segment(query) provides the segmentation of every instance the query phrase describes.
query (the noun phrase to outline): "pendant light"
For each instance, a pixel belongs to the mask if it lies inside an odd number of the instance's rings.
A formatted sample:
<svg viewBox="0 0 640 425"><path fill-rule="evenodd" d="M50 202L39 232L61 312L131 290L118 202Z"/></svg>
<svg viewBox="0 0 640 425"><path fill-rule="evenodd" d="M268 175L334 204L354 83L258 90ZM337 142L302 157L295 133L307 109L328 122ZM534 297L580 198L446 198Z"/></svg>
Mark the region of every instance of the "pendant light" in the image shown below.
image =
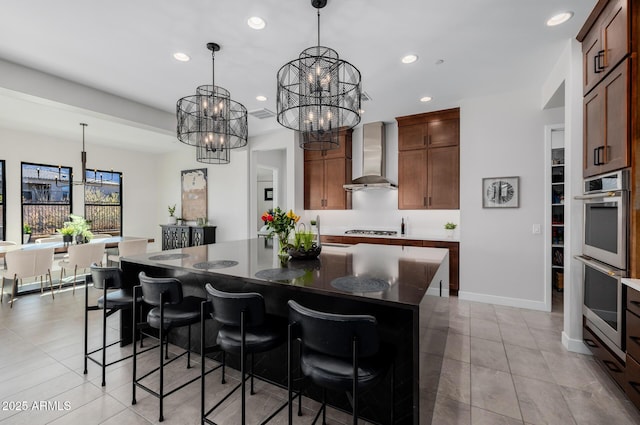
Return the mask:
<svg viewBox="0 0 640 425"><path fill-rule="evenodd" d="M326 6L327 0L311 0L311 5L317 9L318 30L318 42L316 46L305 49L300 54L298 59L293 60L282 66L277 75L277 121L283 126L300 132L299 144L304 150L324 150L339 148L338 132L342 130L355 127L360 121L361 91L361 74L352 64L341 59L336 51L320 45L320 9Z"/></svg>
<svg viewBox="0 0 640 425"><path fill-rule="evenodd" d="M225 164L230 162L230 155L229 150L246 146L248 137L247 110L243 105L231 99L229 91L221 87L215 85L215 53L221 49L218 44L210 42L206 46L212 53L212 84L197 87L195 95L183 97L177 101L177 139L186 144L196 147L196 160L203 163L218 164Z"/></svg>

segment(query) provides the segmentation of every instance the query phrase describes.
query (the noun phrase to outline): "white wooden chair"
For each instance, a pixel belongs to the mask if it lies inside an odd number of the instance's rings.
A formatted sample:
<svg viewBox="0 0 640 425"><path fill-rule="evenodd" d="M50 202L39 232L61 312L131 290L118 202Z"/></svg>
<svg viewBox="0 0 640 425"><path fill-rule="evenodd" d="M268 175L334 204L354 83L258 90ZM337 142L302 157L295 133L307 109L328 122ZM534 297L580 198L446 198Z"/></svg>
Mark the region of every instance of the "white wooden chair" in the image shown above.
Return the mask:
<svg viewBox="0 0 640 425"><path fill-rule="evenodd" d="M121 257L137 255L146 253L148 243L146 239L132 239L130 240L125 240L118 243L118 254L116 255L112 254L107 257L109 262L115 263L119 263Z"/></svg>
<svg viewBox="0 0 640 425"><path fill-rule="evenodd" d="M7 252L5 258L7 266L7 270L3 276L2 283L2 288L0 291L0 302L4 294L5 281L8 279L12 280L12 287L10 304L12 308L19 280L32 277L40 277L40 281L41 293L43 293L43 276L48 276L52 298L54 298L51 274L51 270L53 262L54 248L44 248L40 249L18 250Z"/></svg>
<svg viewBox="0 0 640 425"><path fill-rule="evenodd" d="M17 243L13 241L0 241L0 247L5 246L13 246L17 245ZM6 260L4 260L4 266L3 266L6 271Z"/></svg>
<svg viewBox="0 0 640 425"><path fill-rule="evenodd" d="M87 244L73 245L69 246L68 251L68 257L59 262L61 269L59 288L60 291L62 285L62 281L64 274L67 269L74 269L73 290L74 295L78 271L80 269L88 269L93 264L102 264L105 250L105 243L85 243Z"/></svg>
<svg viewBox="0 0 640 425"><path fill-rule="evenodd" d="M96 233L95 235L94 233L92 239L104 239L114 237L110 234L100 233Z"/></svg>

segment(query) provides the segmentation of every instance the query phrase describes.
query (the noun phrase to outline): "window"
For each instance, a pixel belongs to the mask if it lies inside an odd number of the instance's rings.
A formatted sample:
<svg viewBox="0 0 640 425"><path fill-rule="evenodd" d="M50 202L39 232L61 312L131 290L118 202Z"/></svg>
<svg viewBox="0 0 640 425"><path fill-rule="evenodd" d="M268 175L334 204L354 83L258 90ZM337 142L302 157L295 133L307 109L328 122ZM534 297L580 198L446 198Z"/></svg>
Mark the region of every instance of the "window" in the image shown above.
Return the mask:
<svg viewBox="0 0 640 425"><path fill-rule="evenodd" d="M113 171L95 170L91 171L87 169L86 174L85 199L85 219L91 222L91 231L94 233L106 233L114 235L121 235L122 231L122 173Z"/></svg>
<svg viewBox="0 0 640 425"><path fill-rule="evenodd" d="M6 207L5 194L6 190L5 183L5 160L0 160L0 240L6 240L5 226L6 228Z"/></svg>
<svg viewBox="0 0 640 425"><path fill-rule="evenodd" d="M22 162L21 178L22 184L22 225L28 224L32 229L32 238L44 237L55 233L57 229L61 228L71 212L72 198L71 184L72 168L68 167L55 166Z"/></svg>

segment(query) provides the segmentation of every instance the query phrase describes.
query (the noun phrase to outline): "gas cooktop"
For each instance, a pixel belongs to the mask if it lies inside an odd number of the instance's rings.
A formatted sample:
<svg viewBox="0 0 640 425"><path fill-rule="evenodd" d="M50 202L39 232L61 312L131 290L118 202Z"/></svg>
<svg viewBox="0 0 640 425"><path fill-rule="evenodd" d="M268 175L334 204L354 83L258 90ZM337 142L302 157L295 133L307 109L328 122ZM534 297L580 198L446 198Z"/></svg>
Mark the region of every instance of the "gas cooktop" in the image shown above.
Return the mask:
<svg viewBox="0 0 640 425"><path fill-rule="evenodd" d="M353 234L368 235L389 236L393 236L397 235L397 231L372 230L364 230L352 229L354 230L349 230L345 231L345 234Z"/></svg>

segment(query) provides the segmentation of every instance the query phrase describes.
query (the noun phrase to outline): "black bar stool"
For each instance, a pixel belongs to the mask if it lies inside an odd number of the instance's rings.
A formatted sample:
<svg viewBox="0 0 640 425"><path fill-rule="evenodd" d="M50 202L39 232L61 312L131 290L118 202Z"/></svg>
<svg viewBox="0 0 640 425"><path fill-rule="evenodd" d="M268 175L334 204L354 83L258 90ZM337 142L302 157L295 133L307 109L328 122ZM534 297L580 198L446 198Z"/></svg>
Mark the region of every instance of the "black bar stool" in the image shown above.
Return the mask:
<svg viewBox="0 0 640 425"><path fill-rule="evenodd" d="M132 404L136 405L136 388L138 387L159 398L159 421L163 422L163 399L200 378L199 375L164 394L164 367L186 354L187 358L187 368L190 368L191 344L191 325L201 322L201 305L206 299L193 296L183 296L182 285L178 279L172 278L151 278L141 271L139 278L141 285L134 288L134 304L141 292L143 302L154 307L147 313L147 322L139 323L134 317L133 332L134 337L133 352L133 363ZM158 333L160 362L159 367L154 369L140 377L136 377L137 357L135 339L138 332L150 328L157 329ZM183 353L165 362L164 359L168 359L168 334L173 328L188 326L188 347ZM155 391L140 382L142 380L158 370L159 372L159 392ZM165 353L163 354L163 344Z"/></svg>
<svg viewBox="0 0 640 425"><path fill-rule="evenodd" d="M292 387L291 383L292 365L292 343L297 338L301 343L300 368L303 375L322 388L322 405L313 421L314 425L322 412L322 423L326 424L326 388L351 392L353 425L357 425L358 415L358 394L361 389L366 389L380 382L391 368L391 403L390 424L394 422L394 383L393 379L395 350L389 344L380 344L376 318L369 315L347 315L322 312L303 307L294 301L289 300L288 364L288 374L289 425L292 423Z"/></svg>
<svg viewBox="0 0 640 425"><path fill-rule="evenodd" d="M225 353L240 355L241 373L241 382L231 390L209 410L205 412L205 377L202 373L201 388L201 410L202 422L215 425L214 421L206 418L239 388L241 388L241 424L245 425L245 382L250 378L250 393L254 395L253 357L255 353L262 353L273 349L283 344L286 340L287 323L286 319L266 314L264 300L261 294L255 293L230 293L217 290L207 283L205 287L210 296L213 309L212 317L221 325L218 332L215 347L206 348L202 350L202 365L204 365L204 353L215 350L222 351L223 355L222 372L222 383L225 384ZM286 406L286 402L261 423L267 423ZM249 376L246 376L245 368L246 358L249 353L251 364ZM205 331L204 320L201 329L201 340L204 346Z"/></svg>
<svg viewBox="0 0 640 425"><path fill-rule="evenodd" d="M108 317L120 310L133 309L133 295L131 291L127 291L123 289L123 275L121 270L117 267L101 267L93 263L90 268L91 274L86 276L85 283L85 303L84 326L84 374L88 373L87 368L89 360L100 366L102 370L102 386L106 385L105 379L106 371L106 367L127 359L132 357L133 354L121 358L108 363L106 361L106 354L107 348L122 342L123 339L107 344L106 339L106 322ZM102 346L92 351L88 352L88 312L102 309ZM89 284L93 282L94 288L102 291L102 295L97 301L97 305L89 305ZM101 351L102 356L100 360L93 358L92 355Z"/></svg>

